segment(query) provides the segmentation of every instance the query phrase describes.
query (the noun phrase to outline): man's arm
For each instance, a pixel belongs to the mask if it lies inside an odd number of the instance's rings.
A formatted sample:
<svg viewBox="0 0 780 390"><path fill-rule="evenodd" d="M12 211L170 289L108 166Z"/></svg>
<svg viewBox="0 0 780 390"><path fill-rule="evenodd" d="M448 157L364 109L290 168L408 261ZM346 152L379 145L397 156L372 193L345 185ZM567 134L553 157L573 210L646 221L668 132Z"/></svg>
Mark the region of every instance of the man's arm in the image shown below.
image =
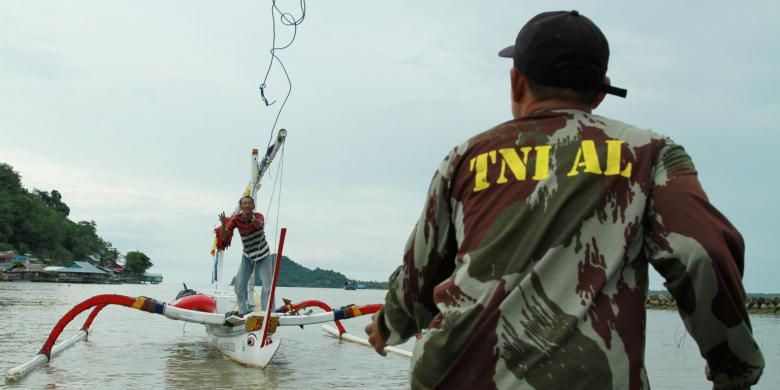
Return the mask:
<svg viewBox="0 0 780 390"><path fill-rule="evenodd" d="M224 211L218 216L221 224L220 229L220 234L223 241L225 240L229 234L235 227L235 216L231 216L231 218L226 218Z"/></svg>
<svg viewBox="0 0 780 390"><path fill-rule="evenodd" d="M252 222L255 227L259 230L264 228L264 216L260 213L254 213L254 218Z"/></svg>
<svg viewBox="0 0 780 390"><path fill-rule="evenodd" d="M741 388L756 383L764 367L764 359L753 337L749 318L745 306L745 294L741 279L744 269L744 243L740 234L722 214L711 205L696 176L696 171L687 153L679 145L669 144L662 149L656 171L648 212L646 230L645 250L651 264L665 279L665 286L676 300L679 312L688 331L696 341L707 364L707 378L712 380L715 388Z"/></svg>
<svg viewBox="0 0 780 390"><path fill-rule="evenodd" d="M453 151L442 163L432 179L422 213L406 245L403 262L390 277L386 300L383 310L378 313L370 336L379 336L383 344L395 345L403 342L427 326L438 312L433 300L433 288L450 276L454 268L454 260L457 249L454 227L451 220L452 213L450 201L450 173L455 155Z"/></svg>

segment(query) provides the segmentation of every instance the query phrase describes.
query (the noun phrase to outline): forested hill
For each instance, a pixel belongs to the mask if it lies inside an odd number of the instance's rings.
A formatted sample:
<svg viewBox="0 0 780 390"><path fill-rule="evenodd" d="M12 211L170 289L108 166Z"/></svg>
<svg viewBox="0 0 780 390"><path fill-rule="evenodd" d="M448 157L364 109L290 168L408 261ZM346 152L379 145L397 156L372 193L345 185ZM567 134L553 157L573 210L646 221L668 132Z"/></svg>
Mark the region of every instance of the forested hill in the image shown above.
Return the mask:
<svg viewBox="0 0 780 390"><path fill-rule="evenodd" d="M103 264L110 264L116 261L120 254L117 249L97 235L97 228L94 221L82 221L74 222L68 219L70 210L58 190L44 191L36 189L29 191L22 186L21 177L10 165L0 162L0 251L11 250L21 254L31 254L35 257L45 260L49 265L66 265L75 260L92 258Z"/></svg>
<svg viewBox="0 0 780 390"><path fill-rule="evenodd" d="M317 268L312 270L299 264L283 255L279 278L279 285L289 287L314 287L337 288L343 288L345 281L351 279L339 272ZM387 289L387 282L361 281L354 281L358 284L362 284L371 289ZM256 285L260 285L260 281L256 280Z"/></svg>

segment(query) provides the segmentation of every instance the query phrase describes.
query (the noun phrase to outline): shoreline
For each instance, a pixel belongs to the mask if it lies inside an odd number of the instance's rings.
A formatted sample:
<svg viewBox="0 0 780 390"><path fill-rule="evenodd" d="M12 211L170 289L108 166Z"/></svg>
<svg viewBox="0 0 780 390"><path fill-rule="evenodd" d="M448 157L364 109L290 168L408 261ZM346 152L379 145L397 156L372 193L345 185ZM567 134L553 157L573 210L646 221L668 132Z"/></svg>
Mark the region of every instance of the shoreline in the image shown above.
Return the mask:
<svg viewBox="0 0 780 390"><path fill-rule="evenodd" d="M757 297L747 297L746 308L747 312L751 314L780 314L780 296L776 295L769 295ZM649 293L646 299L646 306L648 309L669 310L676 310L677 306L675 300L671 295L667 294Z"/></svg>

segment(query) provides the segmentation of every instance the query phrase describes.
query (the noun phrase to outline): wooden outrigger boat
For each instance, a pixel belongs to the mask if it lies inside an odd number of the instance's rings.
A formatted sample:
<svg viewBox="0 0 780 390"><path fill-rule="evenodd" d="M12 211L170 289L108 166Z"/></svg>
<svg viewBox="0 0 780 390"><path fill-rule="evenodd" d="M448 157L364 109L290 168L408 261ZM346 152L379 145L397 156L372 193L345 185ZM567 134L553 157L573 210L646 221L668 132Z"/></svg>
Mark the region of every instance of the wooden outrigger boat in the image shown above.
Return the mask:
<svg viewBox="0 0 780 390"><path fill-rule="evenodd" d="M184 288L173 301L166 303L147 297L133 297L111 294L97 295L76 305L57 322L38 354L29 361L7 371L5 377L8 382L16 381L45 364L62 351L88 336L93 321L103 308L109 305L119 305L161 315L170 319L206 325L206 331L214 345L227 357L244 365L265 368L269 363L280 346L282 341L277 332L278 327L309 325L334 321L336 328L323 327L327 334L336 336L345 341L367 344L365 340L349 335L345 338L346 331L339 321L376 312L382 308L381 303L361 306L349 305L334 309L319 300L308 300L294 304L284 299L284 305L271 313L287 229L283 227L279 233L278 250L273 258L275 263L270 295L267 306L260 312L252 312L237 320L231 315L237 306L234 292L222 290L223 251L227 245L217 240L214 261L214 289L197 291ZM252 154L252 174L247 190L251 197L255 197L262 177L273 159L284 143L287 131L280 129L275 144L269 147L263 159L259 162L256 149ZM92 310L82 327L74 336L59 344L54 345L65 327L79 314L90 309ZM408 356L408 352L390 347L385 350ZM317 308L322 310L315 313L311 308Z"/></svg>
<svg viewBox="0 0 780 390"><path fill-rule="evenodd" d="M334 321L342 335L346 333L339 321L340 320L377 312L382 306L377 304L361 306L349 305L336 309L331 309L325 304L319 301L305 301L294 305L288 304L269 316L265 316L260 313L247 315L241 323L234 324L226 321L225 314L216 312L216 299L208 291L187 296L166 304L147 297L133 297L111 294L98 295L88 299L75 306L59 320L36 356L28 362L8 370L5 377L7 381L17 381L35 369L42 366L65 349L84 339L88 336L92 322L101 310L108 305L119 305L161 315L171 319L203 324L216 347L229 358L245 365L265 368L281 344L281 340L276 333L278 326L300 326ZM59 336L67 325L79 314L92 308L92 310L79 332L67 340L55 345ZM300 309L315 307L325 308L330 310L313 314L299 314Z"/></svg>

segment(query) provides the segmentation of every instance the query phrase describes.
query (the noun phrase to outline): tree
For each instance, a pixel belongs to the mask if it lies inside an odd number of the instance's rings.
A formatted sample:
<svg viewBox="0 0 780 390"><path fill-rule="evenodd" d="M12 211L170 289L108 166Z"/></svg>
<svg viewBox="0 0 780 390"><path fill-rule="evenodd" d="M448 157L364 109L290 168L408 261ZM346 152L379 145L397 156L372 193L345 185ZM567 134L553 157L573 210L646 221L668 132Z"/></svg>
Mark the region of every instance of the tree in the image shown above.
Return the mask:
<svg viewBox="0 0 780 390"><path fill-rule="evenodd" d="M67 223L67 234L65 239L62 243L65 248L72 252L74 257L78 259L100 255L101 251L105 250L105 241L100 238L97 234L97 229L95 221L81 221L74 223L68 220Z"/></svg>
<svg viewBox="0 0 780 390"><path fill-rule="evenodd" d="M117 262L120 256L120 253L110 242L100 239L101 243L101 249L97 252L98 257L98 261L99 265L106 267L110 267Z"/></svg>
<svg viewBox="0 0 780 390"><path fill-rule="evenodd" d="M138 275L142 275L148 269L153 266L153 264L148 256L143 253L139 251L131 251L126 254L125 259L125 269L129 271L132 274Z"/></svg>
<svg viewBox="0 0 780 390"><path fill-rule="evenodd" d="M0 163L0 191L18 191L22 189L21 184L21 176L9 165L5 163Z"/></svg>
<svg viewBox="0 0 780 390"><path fill-rule="evenodd" d="M61 193L55 189L50 193L36 189L33 190L33 195L43 202L46 206L56 211L66 217L69 216L70 210L66 203L63 202Z"/></svg>

